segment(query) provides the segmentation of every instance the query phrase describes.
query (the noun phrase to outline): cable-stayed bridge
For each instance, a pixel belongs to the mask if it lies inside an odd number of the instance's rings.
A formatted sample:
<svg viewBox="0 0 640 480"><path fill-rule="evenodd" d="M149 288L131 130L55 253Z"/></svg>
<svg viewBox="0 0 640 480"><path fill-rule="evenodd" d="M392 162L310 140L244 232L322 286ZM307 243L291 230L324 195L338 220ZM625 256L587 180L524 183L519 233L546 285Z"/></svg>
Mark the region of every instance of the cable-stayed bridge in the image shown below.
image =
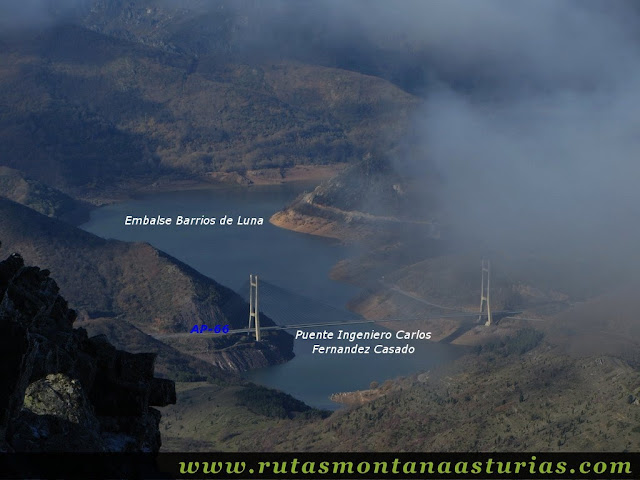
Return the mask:
<svg viewBox="0 0 640 480"><path fill-rule="evenodd" d="M416 317L390 318L369 320L349 311L289 290L253 275L241 288L239 293L249 304L249 319L247 328L232 329L223 334L244 334L255 333L256 341L260 341L260 332L275 330L291 330L362 325L378 323L405 323L431 319L454 318L476 318L463 327L465 331L478 323L491 324L493 316L504 318L523 313L519 311L490 311L489 262L483 259L482 268L481 301L480 311L473 312L466 309L437 305L393 286L383 285L397 293L405 295L409 298L426 304L432 309L441 310L442 312ZM265 314L279 324L268 326L260 326L260 314ZM191 333L157 334L158 339L191 335ZM217 335L208 330L206 333Z"/></svg>

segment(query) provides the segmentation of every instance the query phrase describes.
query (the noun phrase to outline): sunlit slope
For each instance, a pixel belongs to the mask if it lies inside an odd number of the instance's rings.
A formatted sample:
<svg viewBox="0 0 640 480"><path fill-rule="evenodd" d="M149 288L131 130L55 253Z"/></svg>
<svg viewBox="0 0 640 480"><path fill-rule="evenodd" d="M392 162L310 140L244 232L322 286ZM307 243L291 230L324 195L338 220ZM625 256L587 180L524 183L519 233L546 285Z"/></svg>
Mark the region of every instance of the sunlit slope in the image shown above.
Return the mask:
<svg viewBox="0 0 640 480"><path fill-rule="evenodd" d="M349 242L362 241L376 245L396 241L400 238L420 238L426 240L436 238L440 236L433 196L430 191L433 186L433 179L412 175L395 161L404 152L395 150L388 155L374 155L367 153L357 162L330 179L323 182L312 191L302 195L280 212L272 216L271 222L278 226L301 232L340 239Z"/></svg>

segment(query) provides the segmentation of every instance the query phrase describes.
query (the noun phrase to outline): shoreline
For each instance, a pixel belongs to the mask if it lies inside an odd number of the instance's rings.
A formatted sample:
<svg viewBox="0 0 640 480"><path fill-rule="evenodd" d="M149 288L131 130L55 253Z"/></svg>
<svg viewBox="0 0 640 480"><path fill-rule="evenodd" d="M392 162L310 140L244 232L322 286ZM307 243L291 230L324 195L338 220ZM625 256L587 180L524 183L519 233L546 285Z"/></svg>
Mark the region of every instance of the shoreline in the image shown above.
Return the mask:
<svg viewBox="0 0 640 480"><path fill-rule="evenodd" d="M318 174L327 174L331 169L307 169L303 169L307 172L313 171L317 176L301 175L289 177L287 181L268 182L256 183L250 185L227 182L216 182L185 180L169 181L147 186L143 188L131 189L129 195L123 195L110 203L124 201L137 195L145 195L194 190L206 190L245 189L252 186L259 187L282 185L288 183L297 183L308 182L318 178ZM330 401L339 409L347 408L357 396L359 402L365 403L381 396L387 392L380 389L370 389L371 391L363 393L357 390L349 392L332 392L329 397ZM374 321L374 325L389 328L389 325L385 325L384 319L380 319L373 315L364 314L356 309L346 306L347 309ZM350 284L362 289L362 286L345 280L333 275L328 275L328 280L335 283ZM271 220L271 223L285 230L294 231L294 229L281 226ZM382 378L383 381L393 381L397 377ZM298 232L314 235L312 232ZM334 237L334 239L340 241L344 239ZM418 374L418 369L410 374ZM326 236L315 232L315 235Z"/></svg>
<svg viewBox="0 0 640 480"><path fill-rule="evenodd" d="M143 181L133 182L92 195L88 192L75 193L73 198L89 203L92 209L133 199L141 195L196 190L213 190L231 188L250 188L254 186L270 186L301 183L317 184L336 175L348 165L346 164L335 164L333 165L319 165L315 166L299 165L285 169L282 176L279 169L248 170L243 176L237 172L212 172L198 178L162 178L145 185Z"/></svg>

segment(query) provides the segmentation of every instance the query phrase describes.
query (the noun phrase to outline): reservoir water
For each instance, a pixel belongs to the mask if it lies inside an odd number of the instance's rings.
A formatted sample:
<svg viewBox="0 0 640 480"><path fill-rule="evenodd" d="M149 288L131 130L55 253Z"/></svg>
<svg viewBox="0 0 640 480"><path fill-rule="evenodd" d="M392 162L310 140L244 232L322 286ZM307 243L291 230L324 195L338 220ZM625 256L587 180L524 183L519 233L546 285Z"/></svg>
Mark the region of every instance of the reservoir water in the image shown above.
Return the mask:
<svg viewBox="0 0 640 480"><path fill-rule="evenodd" d="M305 187L300 185L287 184L279 186L261 186L175 192L149 195L96 209L82 228L102 237L130 241L147 242L186 263L205 275L237 291L246 298L249 293L244 291L250 273L258 274L262 280L264 294L260 309L280 324L288 324L357 321L359 316L345 311L345 303L359 293L357 288L329 280L329 270L340 260L357 252L331 240L293 232L273 226L268 221L269 217L294 199ZM460 354L455 347L423 340L405 341L395 339L391 341L330 341L296 340L294 346L295 358L288 363L250 372L246 375L251 381L282 390L316 407L334 409L339 406L328 399L331 393L368 388L370 383L429 369L440 363L449 362ZM264 219L264 225L125 226L126 216L141 217L157 217L215 218L260 217ZM370 346L371 354L312 354L313 344L325 346ZM408 343L416 349L414 354L373 354L374 346L381 343L402 346ZM339 330L356 332L387 331L372 324L313 328L333 332L335 339Z"/></svg>

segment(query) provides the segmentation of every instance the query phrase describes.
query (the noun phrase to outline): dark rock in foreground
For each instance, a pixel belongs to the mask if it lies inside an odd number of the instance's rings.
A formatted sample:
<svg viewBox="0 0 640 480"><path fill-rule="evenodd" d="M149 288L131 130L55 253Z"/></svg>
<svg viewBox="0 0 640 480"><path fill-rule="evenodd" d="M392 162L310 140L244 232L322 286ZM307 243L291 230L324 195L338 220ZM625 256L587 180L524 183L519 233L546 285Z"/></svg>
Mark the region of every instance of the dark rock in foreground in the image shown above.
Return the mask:
<svg viewBox="0 0 640 480"><path fill-rule="evenodd" d="M134 354L118 350L102 336L89 338L85 330L72 328L76 315L59 294L58 286L46 270L25 266L20 255L13 255L0 263L0 348L3 353L0 365L0 451L158 451L161 444L159 428L160 412L150 406L165 406L177 400L173 381L154 378L155 354L142 353Z"/></svg>

